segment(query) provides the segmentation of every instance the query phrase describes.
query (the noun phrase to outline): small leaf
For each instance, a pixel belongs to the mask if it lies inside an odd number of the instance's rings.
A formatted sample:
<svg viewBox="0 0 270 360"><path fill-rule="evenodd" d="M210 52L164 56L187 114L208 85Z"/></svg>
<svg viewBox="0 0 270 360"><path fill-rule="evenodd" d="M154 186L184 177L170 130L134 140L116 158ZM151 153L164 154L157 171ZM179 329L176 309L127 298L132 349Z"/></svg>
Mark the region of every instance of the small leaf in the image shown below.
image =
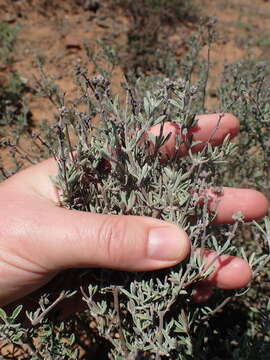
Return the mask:
<svg viewBox="0 0 270 360"><path fill-rule="evenodd" d="M71 334L71 335L68 341L69 345L73 345L75 341L75 334Z"/></svg>
<svg viewBox="0 0 270 360"><path fill-rule="evenodd" d="M163 169L163 170L168 178L172 178L173 174L172 170L170 168L166 167Z"/></svg>
<svg viewBox="0 0 270 360"><path fill-rule="evenodd" d="M5 323L7 319L7 315L5 311L1 308L0 309L0 317Z"/></svg>
<svg viewBox="0 0 270 360"><path fill-rule="evenodd" d="M14 320L17 318L21 311L23 307L24 306L21 305L17 306L14 310L12 314L11 319Z"/></svg>

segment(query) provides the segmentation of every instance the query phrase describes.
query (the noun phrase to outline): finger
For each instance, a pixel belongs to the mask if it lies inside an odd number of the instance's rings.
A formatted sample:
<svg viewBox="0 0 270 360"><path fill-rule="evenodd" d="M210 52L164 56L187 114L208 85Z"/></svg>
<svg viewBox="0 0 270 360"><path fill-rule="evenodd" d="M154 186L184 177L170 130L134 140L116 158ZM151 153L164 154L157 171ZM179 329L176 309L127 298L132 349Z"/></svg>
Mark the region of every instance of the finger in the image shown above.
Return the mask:
<svg viewBox="0 0 270 360"><path fill-rule="evenodd" d="M255 190L247 189L240 189L227 187L223 187L223 192L221 195L217 195L210 191L209 192L211 199L208 207L210 211L216 211L216 216L213 223L218 224L230 224L234 222L233 215L238 212L242 213L244 221L249 221L259 219L268 214L268 208L269 204L267 198L261 193Z"/></svg>
<svg viewBox="0 0 270 360"><path fill-rule="evenodd" d="M217 253L208 249L196 249L203 257L205 264L205 269L209 268L209 266L214 266L214 270L207 279L200 282L195 287L192 292L192 298L195 303L199 303L207 301L211 297L213 293L213 288L218 288L227 290L238 289L247 286L251 280L252 276L252 272L248 263L244 260L238 257L227 255L223 255L217 256Z"/></svg>
<svg viewBox="0 0 270 360"><path fill-rule="evenodd" d="M206 249L199 249L206 263L205 265L205 269L209 268L209 266L214 266L214 271L209 275L207 279L203 280L200 284L206 285L210 287L214 287L222 289L238 289L246 286L251 280L252 276L252 272L248 263L244 260L238 257L227 255L223 255L217 256L217 252Z"/></svg>
<svg viewBox="0 0 270 360"><path fill-rule="evenodd" d="M50 272L75 267L101 267L131 271L152 270L172 266L182 261L189 254L190 246L187 234L183 230L172 224L147 217L94 214L61 208L44 199L36 199L36 195L22 198L21 203L27 204L16 218L9 220L8 229L10 235L15 227L15 244L18 238L25 244L21 258L35 253L35 261ZM11 239L9 245L13 247Z"/></svg>
<svg viewBox="0 0 270 360"><path fill-rule="evenodd" d="M220 145L228 134L230 138L235 137L239 131L240 125L239 120L231 114L227 113L222 114L217 114L197 115L197 122L196 126L189 130L189 135L193 135L193 141L199 141L203 143L197 145L192 148L192 152L197 152L203 149L203 148L208 141L214 146ZM163 136L166 136L171 133L171 135L165 144L161 147L160 151L169 156L174 156L176 149L176 136L182 132L179 125L175 123L165 122L163 130ZM188 152L188 146L183 143L178 151L179 156L186 156ZM149 130L153 135L158 136L160 132L161 125L156 125L149 129ZM182 141L186 137L182 134L181 134Z"/></svg>

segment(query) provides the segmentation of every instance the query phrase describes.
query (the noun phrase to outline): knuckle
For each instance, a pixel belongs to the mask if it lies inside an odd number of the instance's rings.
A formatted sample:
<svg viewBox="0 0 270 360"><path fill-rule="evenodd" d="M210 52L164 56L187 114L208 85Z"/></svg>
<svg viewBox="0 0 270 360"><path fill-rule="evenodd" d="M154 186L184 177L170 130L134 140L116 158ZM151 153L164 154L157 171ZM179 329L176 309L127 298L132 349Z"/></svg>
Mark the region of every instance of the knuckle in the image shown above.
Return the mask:
<svg viewBox="0 0 270 360"><path fill-rule="evenodd" d="M125 254L127 229L126 222L119 216L112 216L107 217L102 226L100 230L99 237L99 244L100 248L105 255L110 264L116 264L120 263L123 257L123 254Z"/></svg>

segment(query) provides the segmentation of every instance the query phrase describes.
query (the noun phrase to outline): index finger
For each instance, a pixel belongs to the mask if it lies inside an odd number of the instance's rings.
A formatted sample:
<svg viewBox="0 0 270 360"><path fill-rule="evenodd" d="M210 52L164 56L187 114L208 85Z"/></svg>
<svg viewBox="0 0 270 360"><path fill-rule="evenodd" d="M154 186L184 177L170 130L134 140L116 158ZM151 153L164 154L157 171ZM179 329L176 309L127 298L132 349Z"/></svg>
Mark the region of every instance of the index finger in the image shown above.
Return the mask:
<svg viewBox="0 0 270 360"><path fill-rule="evenodd" d="M205 114L196 116L197 121L196 125L188 131L188 135L193 135L193 141L200 141L201 143L192 147L192 152L197 152L203 149L206 143L208 142L213 146L221 145L228 134L230 139L234 138L239 131L240 125L239 120L231 114L227 113L216 113L214 114ZM177 150L179 157L187 155L189 147L184 143L185 135L183 134L179 125L171 122L165 122L163 130L163 136L165 137L171 133L170 137L160 149L162 153L170 157L174 155ZM148 131L152 133L153 135L158 136L160 132L161 125L157 125L150 128ZM183 141L179 149L176 149L176 140L178 134Z"/></svg>

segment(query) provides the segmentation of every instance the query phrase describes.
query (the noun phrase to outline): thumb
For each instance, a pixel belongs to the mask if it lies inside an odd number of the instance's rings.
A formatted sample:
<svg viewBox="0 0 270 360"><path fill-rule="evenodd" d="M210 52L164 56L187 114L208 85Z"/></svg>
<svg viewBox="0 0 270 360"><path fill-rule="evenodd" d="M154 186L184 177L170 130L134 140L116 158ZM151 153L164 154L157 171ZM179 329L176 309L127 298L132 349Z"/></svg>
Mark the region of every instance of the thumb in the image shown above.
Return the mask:
<svg viewBox="0 0 270 360"><path fill-rule="evenodd" d="M189 253L190 245L187 235L183 230L172 224L148 217L94 214L60 208L50 204L44 216L40 215L40 219L37 230L42 240L40 249L46 262L46 267L50 266L52 271L76 267L98 267L111 268L132 271L143 271L169 267L181 262ZM50 225L51 231L47 232Z"/></svg>

